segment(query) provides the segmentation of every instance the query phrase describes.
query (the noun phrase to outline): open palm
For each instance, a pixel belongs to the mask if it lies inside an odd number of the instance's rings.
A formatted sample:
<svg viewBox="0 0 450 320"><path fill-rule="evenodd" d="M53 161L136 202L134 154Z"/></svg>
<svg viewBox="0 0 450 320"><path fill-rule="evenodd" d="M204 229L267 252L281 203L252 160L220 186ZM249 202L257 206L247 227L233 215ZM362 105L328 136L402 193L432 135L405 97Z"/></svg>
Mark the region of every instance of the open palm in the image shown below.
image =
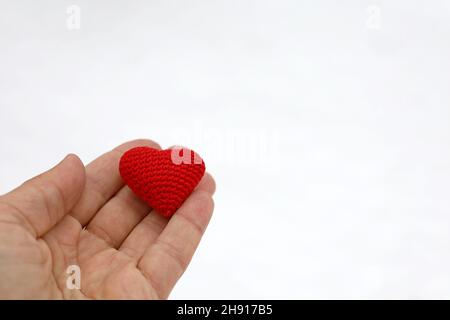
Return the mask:
<svg viewBox="0 0 450 320"><path fill-rule="evenodd" d="M170 220L155 213L142 201L135 196L128 187L124 186L119 174L118 166L121 155L130 148L141 146L160 147L150 140L136 140L124 144L101 156L85 167L76 155L69 155L57 166L45 173L28 181L18 188L0 198L0 298L39 299L166 299L173 287L188 265L209 222L213 209L212 196L216 187L212 177L207 173L192 194ZM72 284L72 276L76 280L77 268L80 272L81 287L75 288L77 281Z"/></svg>

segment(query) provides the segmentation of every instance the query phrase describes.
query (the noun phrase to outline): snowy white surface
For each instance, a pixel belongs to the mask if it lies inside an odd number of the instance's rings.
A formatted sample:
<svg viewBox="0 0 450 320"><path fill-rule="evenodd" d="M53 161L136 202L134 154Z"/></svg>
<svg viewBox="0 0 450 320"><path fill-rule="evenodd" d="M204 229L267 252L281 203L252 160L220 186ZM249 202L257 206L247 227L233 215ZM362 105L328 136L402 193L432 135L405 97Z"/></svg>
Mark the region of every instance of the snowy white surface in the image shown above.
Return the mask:
<svg viewBox="0 0 450 320"><path fill-rule="evenodd" d="M190 267L173 292L171 298L450 298L450 2L446 0L342 1L229 0L177 1L0 0L0 194L53 165L69 152L77 153L85 163L120 143L135 138L151 138L166 146L183 143L201 153L217 182L215 216ZM80 29L73 29L73 14L65 12L72 4L80 8Z"/></svg>

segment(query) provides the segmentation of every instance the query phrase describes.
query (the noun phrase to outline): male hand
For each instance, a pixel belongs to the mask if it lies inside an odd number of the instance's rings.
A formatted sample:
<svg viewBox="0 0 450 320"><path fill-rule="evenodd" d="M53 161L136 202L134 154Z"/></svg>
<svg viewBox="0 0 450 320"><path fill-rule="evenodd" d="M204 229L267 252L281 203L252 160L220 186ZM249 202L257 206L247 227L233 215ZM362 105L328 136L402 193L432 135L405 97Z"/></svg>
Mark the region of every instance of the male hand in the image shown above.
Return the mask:
<svg viewBox="0 0 450 320"><path fill-rule="evenodd" d="M160 147L150 140L136 140L124 144L101 156L85 167L77 156L70 155L54 168L26 182L21 186L0 198L0 299L165 299L187 267L211 218L213 207L212 196L215 190L214 180L209 174L205 175L195 190L170 220L155 213L142 201L136 197L128 187L123 184L118 168L120 158L125 151L136 146ZM68 270L69 266L77 266L81 272L81 289L74 289Z"/></svg>

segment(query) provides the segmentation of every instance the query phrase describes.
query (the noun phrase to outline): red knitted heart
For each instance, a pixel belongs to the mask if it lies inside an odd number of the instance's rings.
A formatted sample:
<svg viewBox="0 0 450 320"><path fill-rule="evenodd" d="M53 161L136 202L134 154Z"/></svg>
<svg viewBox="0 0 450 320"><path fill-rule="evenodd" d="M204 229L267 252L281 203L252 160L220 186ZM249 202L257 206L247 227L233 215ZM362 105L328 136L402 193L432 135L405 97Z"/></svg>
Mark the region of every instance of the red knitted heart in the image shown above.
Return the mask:
<svg viewBox="0 0 450 320"><path fill-rule="evenodd" d="M166 217L171 217L192 192L203 176L205 171L205 165L202 159L195 153L188 149L177 149L159 150L148 147L136 147L126 152L120 160L119 168L122 178L132 191L140 198L145 201L156 211Z"/></svg>

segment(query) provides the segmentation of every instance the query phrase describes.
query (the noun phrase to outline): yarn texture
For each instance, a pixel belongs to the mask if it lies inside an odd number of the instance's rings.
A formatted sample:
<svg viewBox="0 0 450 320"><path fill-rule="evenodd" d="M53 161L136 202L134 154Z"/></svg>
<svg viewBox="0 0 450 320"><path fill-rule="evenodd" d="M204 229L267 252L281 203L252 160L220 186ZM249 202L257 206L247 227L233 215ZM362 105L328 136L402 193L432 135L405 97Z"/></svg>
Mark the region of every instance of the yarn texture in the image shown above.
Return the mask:
<svg viewBox="0 0 450 320"><path fill-rule="evenodd" d="M123 180L134 193L156 211L160 214L166 217L170 217L180 208L183 203L199 183L205 172L205 165L203 160L194 152L188 149L175 149L159 150L148 147L137 147L126 151L120 160L119 167L120 174Z"/></svg>

